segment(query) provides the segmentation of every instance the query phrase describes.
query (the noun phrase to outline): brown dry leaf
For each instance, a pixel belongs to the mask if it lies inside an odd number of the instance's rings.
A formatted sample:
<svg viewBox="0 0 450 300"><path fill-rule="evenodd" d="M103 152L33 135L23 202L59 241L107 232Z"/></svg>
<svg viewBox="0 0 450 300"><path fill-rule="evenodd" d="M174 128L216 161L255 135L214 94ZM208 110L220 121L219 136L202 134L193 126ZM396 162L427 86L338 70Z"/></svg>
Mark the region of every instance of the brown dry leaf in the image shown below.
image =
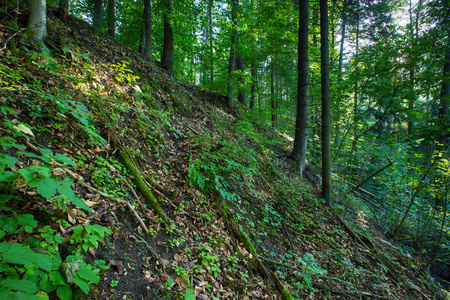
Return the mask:
<svg viewBox="0 0 450 300"><path fill-rule="evenodd" d="M75 219L69 214L67 214L67 221L72 224L76 224L76 219Z"/></svg>
<svg viewBox="0 0 450 300"><path fill-rule="evenodd" d="M178 253L174 255L174 259L177 261L182 261L182 255L181 255Z"/></svg>
<svg viewBox="0 0 450 300"><path fill-rule="evenodd" d="M119 238L119 237L123 230L123 226L122 226L118 228L114 231L113 238L115 239Z"/></svg>
<svg viewBox="0 0 450 300"><path fill-rule="evenodd" d="M170 262L168 260L164 259L162 259L162 264L163 262L164 267L168 267L170 264Z"/></svg>
<svg viewBox="0 0 450 300"><path fill-rule="evenodd" d="M54 168L52 171L53 175L58 175L56 176L63 175L65 174L65 170L61 168Z"/></svg>
<svg viewBox="0 0 450 300"><path fill-rule="evenodd" d="M189 285L189 282L187 278L182 276L180 277L178 277L179 285L184 288L186 289Z"/></svg>
<svg viewBox="0 0 450 300"><path fill-rule="evenodd" d="M195 285L194 292L195 296L198 296L199 294L204 292L204 289L202 287L196 286Z"/></svg>
<svg viewBox="0 0 450 300"><path fill-rule="evenodd" d="M96 249L94 248L89 247L88 251L89 255L90 253L94 258L96 254Z"/></svg>
<svg viewBox="0 0 450 300"><path fill-rule="evenodd" d="M67 214L71 216L74 220L76 218L78 214L78 210L75 208L68 208L66 212L67 212Z"/></svg>
<svg viewBox="0 0 450 300"><path fill-rule="evenodd" d="M109 265L117 268L117 271L119 275L123 275L126 274L126 271L121 260L110 260Z"/></svg>
<svg viewBox="0 0 450 300"><path fill-rule="evenodd" d="M98 203L93 201L87 200L83 200L83 201L88 207L92 207Z"/></svg>

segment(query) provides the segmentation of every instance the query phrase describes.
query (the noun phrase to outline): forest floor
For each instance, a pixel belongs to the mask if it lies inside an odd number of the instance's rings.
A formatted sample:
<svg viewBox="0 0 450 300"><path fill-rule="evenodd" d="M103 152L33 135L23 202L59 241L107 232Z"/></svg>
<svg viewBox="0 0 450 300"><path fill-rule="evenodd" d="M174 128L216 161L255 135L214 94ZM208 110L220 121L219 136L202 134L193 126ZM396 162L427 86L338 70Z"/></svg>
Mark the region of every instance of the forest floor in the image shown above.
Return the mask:
<svg viewBox="0 0 450 300"><path fill-rule="evenodd" d="M90 299L282 299L283 286L297 299L448 299L447 293L438 286L405 249L388 240L363 209L343 184L336 183L333 198L350 230L345 229L333 210L325 206L319 196L320 178L318 169L310 165L305 179L298 178L293 162L288 156L292 142L289 138L270 130L241 108L230 110L225 107L224 97L181 82L167 75L157 63L146 61L140 54L93 30L86 22L70 17L67 24L62 23L49 11L47 47L52 55L43 55L25 38L24 31L15 35L20 28L26 27L26 15L20 14L14 8L0 4L0 115L1 155L16 158L16 163L3 165L3 170L18 172L26 167L47 165L54 179L71 180L75 196L91 208L90 212L67 202L67 210L53 197L41 197L45 193L18 177L13 188L0 190L11 196L1 211L3 219L11 215L10 207L18 215L31 214L38 223L35 231L4 235L1 240L13 244L26 242L32 234L42 240L41 228L50 228L65 240L57 248L63 260L75 251L92 264L102 260L108 267L100 273L101 281L91 285ZM122 146L166 214L167 222L151 207L131 171L122 161ZM99 225L109 230L103 240L90 243L86 241L89 231L87 225ZM77 228L85 228L80 239L76 240ZM55 299L57 293L53 290L48 296ZM58 154L69 158L57 160ZM254 267L258 260L263 267Z"/></svg>

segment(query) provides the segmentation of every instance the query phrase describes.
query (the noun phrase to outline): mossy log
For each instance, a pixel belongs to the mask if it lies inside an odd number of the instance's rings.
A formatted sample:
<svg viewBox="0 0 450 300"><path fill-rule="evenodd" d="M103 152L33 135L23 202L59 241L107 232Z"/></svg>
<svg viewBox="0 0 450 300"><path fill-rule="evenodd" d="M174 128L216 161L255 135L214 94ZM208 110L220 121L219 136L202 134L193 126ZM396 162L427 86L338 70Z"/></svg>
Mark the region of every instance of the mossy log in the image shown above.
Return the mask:
<svg viewBox="0 0 450 300"><path fill-rule="evenodd" d="M249 261L249 266L255 271L260 273L264 278L268 278L268 272L259 258L255 248L250 239L238 226L234 216L227 204L226 201L217 194L215 196L217 206L224 219L227 226L239 242L243 243L252 256Z"/></svg>
<svg viewBox="0 0 450 300"><path fill-rule="evenodd" d="M277 289L282 295L282 299L285 300L294 300L293 296L291 294L284 286L279 279L275 273L271 271L271 274L273 278Z"/></svg>
<svg viewBox="0 0 450 300"><path fill-rule="evenodd" d="M148 188L140 174L139 171L132 162L128 154L124 148L119 143L114 137L111 140L114 147L118 149L121 160L132 175L136 184L140 191L144 194L147 204L156 211L158 215L162 218L164 222L167 222L167 218L165 213L154 196L151 190Z"/></svg>

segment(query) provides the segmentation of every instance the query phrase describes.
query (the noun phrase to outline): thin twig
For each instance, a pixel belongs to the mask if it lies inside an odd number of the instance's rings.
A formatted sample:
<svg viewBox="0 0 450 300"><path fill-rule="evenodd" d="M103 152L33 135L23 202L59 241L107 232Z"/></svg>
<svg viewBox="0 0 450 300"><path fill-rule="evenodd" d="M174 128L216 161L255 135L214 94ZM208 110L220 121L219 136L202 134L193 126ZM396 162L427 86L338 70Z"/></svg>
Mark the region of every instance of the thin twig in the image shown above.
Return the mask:
<svg viewBox="0 0 450 300"><path fill-rule="evenodd" d="M96 193L105 198L118 202L123 202L128 208L145 231L148 235L149 231L146 226L143 221L129 202L125 200L121 200L107 194L89 185L83 181L82 182L83 178L80 177L69 169L64 169L69 176L75 180L77 180L79 184ZM39 149L26 140L25 143L36 152L40 152ZM59 166L63 166L63 164L57 162L51 158L51 162Z"/></svg>

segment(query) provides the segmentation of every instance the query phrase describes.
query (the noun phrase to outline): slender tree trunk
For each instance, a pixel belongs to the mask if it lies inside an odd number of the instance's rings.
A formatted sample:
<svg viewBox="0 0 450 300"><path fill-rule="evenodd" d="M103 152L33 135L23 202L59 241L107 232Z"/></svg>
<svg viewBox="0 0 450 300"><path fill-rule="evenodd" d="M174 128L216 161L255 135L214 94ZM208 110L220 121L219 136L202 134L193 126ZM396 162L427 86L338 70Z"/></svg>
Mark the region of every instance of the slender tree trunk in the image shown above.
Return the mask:
<svg viewBox="0 0 450 300"><path fill-rule="evenodd" d="M173 31L172 24L173 9L172 0L165 0L166 6L166 10L164 14L164 41L162 59L161 63L163 68L168 71L170 75L174 76L174 35Z"/></svg>
<svg viewBox="0 0 450 300"><path fill-rule="evenodd" d="M237 12L239 5L239 0L232 0L231 5L232 26L231 41L231 51L230 55L228 72L229 76L228 85L228 105L231 109L234 105L233 103L234 93L234 74L236 62L237 35L238 21Z"/></svg>
<svg viewBox="0 0 450 300"><path fill-rule="evenodd" d="M115 12L115 0L108 0L107 6L108 22L108 35L114 38L115 36L116 27Z"/></svg>
<svg viewBox="0 0 450 300"><path fill-rule="evenodd" d="M251 73L252 79L251 92L250 105L250 109L254 109L255 105L256 90L257 76L257 72L256 65L257 64L253 63L251 65Z"/></svg>
<svg viewBox="0 0 450 300"><path fill-rule="evenodd" d="M242 54L239 50L239 55L237 56L236 63L236 67L240 72L238 80L239 82L238 101L244 106L246 106L246 95L244 87L244 78L243 74L244 72L244 68ZM239 36L238 39L240 39Z"/></svg>
<svg viewBox="0 0 450 300"><path fill-rule="evenodd" d="M149 60L153 59L152 58L152 29L151 8L151 0L144 0L144 40L143 53L145 58Z"/></svg>
<svg viewBox="0 0 450 300"><path fill-rule="evenodd" d="M145 35L145 30L143 29L141 29L140 36L139 44L138 48L138 52L141 54L144 54Z"/></svg>
<svg viewBox="0 0 450 300"><path fill-rule="evenodd" d="M448 123L444 120L447 115L448 117L449 109L450 85L450 78L449 80L450 72L450 29L448 29L447 41L445 55L445 61L443 69L443 77L441 89L440 100L439 110L438 115L439 113L439 119L442 120L442 125L441 123L442 128L448 128ZM441 143L445 148L446 143L446 139L442 139Z"/></svg>
<svg viewBox="0 0 450 300"><path fill-rule="evenodd" d="M277 116L276 108L275 89L275 79L274 72L273 67L274 69L273 63L273 59L271 62L271 70L270 77L271 81L270 81L271 107L272 111L271 115L272 127L275 128L276 128L276 124Z"/></svg>
<svg viewBox="0 0 450 300"><path fill-rule="evenodd" d="M30 0L30 13L28 23L28 27L31 27L33 33L31 39L36 41L40 43L44 49L45 47L43 39L47 36L47 29L46 6L46 0Z"/></svg>
<svg viewBox="0 0 450 300"><path fill-rule="evenodd" d="M67 22L69 6L69 0L59 0L59 5L57 15L58 13L58 18L63 22Z"/></svg>
<svg viewBox="0 0 450 300"><path fill-rule="evenodd" d="M343 79L343 58L344 52L345 36L346 32L347 14L347 0L344 0L342 12L342 20L341 37L340 46L339 61L338 80L340 83Z"/></svg>
<svg viewBox="0 0 450 300"><path fill-rule="evenodd" d="M327 0L320 0L320 22L321 44L321 73L322 103L322 182L322 195L327 205L331 206L331 156L330 133L331 106L330 93L329 62L328 28L328 7Z"/></svg>
<svg viewBox="0 0 450 300"><path fill-rule="evenodd" d="M93 27L100 31L100 33L103 29L103 0L95 0L94 3L94 10L93 23Z"/></svg>
<svg viewBox="0 0 450 300"><path fill-rule="evenodd" d="M214 57L213 40L214 36L213 35L213 24L212 22L213 18L212 13L212 9L214 4L214 0L209 0L208 11L209 31L209 52L210 58L209 58L210 78L209 89L211 92L214 80Z"/></svg>
<svg viewBox="0 0 450 300"><path fill-rule="evenodd" d="M306 162L307 139L308 131L308 68L309 64L308 57L309 13L309 0L299 0L299 20L298 43L298 72L297 95L296 123L295 128L295 134L293 150L293 155L297 162L300 176L302 176Z"/></svg>

